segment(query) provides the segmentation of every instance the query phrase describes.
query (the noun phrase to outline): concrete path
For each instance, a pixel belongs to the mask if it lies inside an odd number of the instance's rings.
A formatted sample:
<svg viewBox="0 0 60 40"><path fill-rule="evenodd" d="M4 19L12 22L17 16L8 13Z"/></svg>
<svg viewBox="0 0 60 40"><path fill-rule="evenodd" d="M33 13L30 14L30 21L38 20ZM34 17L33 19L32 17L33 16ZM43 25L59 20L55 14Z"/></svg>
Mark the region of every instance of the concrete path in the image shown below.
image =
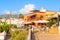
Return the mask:
<svg viewBox="0 0 60 40"><path fill-rule="evenodd" d="M6 36L5 40L7 40L12 36L10 35L6 35Z"/></svg>
<svg viewBox="0 0 60 40"><path fill-rule="evenodd" d="M55 34L43 33L39 31L34 31L32 34L32 40L60 40L60 34Z"/></svg>

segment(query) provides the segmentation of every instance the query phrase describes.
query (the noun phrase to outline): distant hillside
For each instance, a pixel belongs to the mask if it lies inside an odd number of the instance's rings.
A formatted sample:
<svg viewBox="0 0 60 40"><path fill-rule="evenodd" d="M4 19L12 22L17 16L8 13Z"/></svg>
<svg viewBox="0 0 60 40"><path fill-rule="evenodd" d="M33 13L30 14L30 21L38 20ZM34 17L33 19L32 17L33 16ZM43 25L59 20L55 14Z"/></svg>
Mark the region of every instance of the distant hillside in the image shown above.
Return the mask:
<svg viewBox="0 0 60 40"><path fill-rule="evenodd" d="M18 18L18 14L9 15L7 14L2 14L1 16L0 14L0 18L5 18L3 17L10 18L11 17Z"/></svg>
<svg viewBox="0 0 60 40"><path fill-rule="evenodd" d="M2 14L1 13L0 18L4 18L4 17L8 18L13 17L14 18L18 18L18 14L11 14L13 15L6 14ZM23 14L25 16L29 14Z"/></svg>

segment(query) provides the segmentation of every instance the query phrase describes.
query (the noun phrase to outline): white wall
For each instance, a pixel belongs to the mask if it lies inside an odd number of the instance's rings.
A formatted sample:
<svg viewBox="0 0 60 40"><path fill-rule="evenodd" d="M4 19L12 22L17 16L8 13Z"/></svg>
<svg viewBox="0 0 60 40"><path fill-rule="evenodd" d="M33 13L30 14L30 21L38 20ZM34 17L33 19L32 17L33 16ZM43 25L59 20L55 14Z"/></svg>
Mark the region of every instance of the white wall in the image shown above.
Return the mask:
<svg viewBox="0 0 60 40"><path fill-rule="evenodd" d="M0 40L4 40L6 36L6 32L5 31L1 33L0 34Z"/></svg>

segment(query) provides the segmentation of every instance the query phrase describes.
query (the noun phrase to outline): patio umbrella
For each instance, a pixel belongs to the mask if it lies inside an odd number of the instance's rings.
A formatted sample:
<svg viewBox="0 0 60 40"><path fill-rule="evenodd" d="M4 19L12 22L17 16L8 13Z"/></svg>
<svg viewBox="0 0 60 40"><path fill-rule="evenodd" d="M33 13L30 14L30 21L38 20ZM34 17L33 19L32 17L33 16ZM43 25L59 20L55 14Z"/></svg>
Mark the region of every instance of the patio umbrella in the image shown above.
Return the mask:
<svg viewBox="0 0 60 40"><path fill-rule="evenodd" d="M37 23L48 23L50 21L44 20L40 20L36 21L33 22Z"/></svg>
<svg viewBox="0 0 60 40"><path fill-rule="evenodd" d="M29 24L33 22L31 22L24 22L24 24Z"/></svg>

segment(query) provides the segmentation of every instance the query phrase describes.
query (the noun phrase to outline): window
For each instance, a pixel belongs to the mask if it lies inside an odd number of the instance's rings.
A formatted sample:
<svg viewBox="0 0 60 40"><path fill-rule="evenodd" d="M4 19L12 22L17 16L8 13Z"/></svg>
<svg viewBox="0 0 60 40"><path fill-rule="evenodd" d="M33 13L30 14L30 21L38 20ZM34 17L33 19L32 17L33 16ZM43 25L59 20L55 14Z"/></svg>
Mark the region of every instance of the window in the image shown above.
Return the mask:
<svg viewBox="0 0 60 40"><path fill-rule="evenodd" d="M48 14L45 15L48 16Z"/></svg>
<svg viewBox="0 0 60 40"><path fill-rule="evenodd" d="M43 16L40 16L40 20L44 19L43 18Z"/></svg>
<svg viewBox="0 0 60 40"><path fill-rule="evenodd" d="M33 21L36 17L36 14L35 14L30 17Z"/></svg>
<svg viewBox="0 0 60 40"><path fill-rule="evenodd" d="M35 15L32 15L31 18L32 18L36 17L36 13Z"/></svg>

